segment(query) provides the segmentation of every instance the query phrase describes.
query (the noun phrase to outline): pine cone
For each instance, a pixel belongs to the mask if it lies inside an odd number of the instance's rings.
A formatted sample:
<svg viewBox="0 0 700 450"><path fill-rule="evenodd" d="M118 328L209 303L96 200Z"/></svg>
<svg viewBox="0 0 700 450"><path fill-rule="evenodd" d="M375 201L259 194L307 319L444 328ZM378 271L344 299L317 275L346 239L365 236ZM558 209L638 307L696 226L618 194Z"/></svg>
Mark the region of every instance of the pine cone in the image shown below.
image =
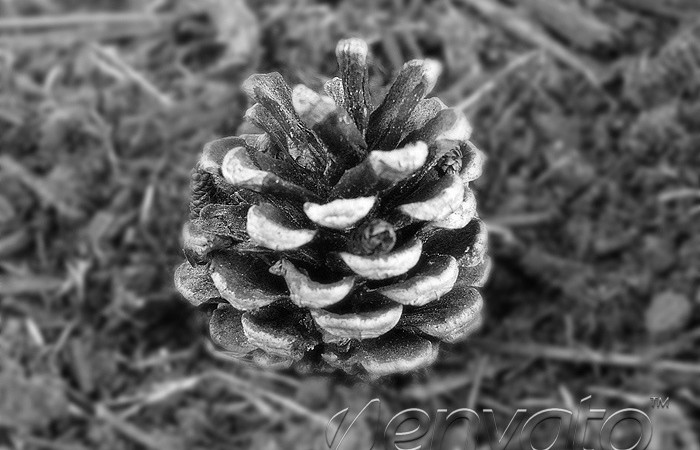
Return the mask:
<svg viewBox="0 0 700 450"><path fill-rule="evenodd" d="M367 45L359 39L344 40L336 47L341 76L327 82L324 96L300 85L290 90L278 73L252 75L243 87L256 102L245 117L264 132L220 139L206 145L197 167L212 176L216 198L230 201L206 204L186 226L184 247L190 264L183 263L174 274L177 288L192 304L218 303L210 322L211 338L227 351L268 367L318 370L329 368L373 376L412 371L434 362L441 341L456 342L473 332L480 325L482 301L479 291L489 272L484 223L476 216L475 200L468 183L480 176L484 155L469 142L471 127L462 113L446 107L438 98L425 98L436 82L440 66L434 61L415 60L406 63L383 101L373 110L368 90Z"/></svg>

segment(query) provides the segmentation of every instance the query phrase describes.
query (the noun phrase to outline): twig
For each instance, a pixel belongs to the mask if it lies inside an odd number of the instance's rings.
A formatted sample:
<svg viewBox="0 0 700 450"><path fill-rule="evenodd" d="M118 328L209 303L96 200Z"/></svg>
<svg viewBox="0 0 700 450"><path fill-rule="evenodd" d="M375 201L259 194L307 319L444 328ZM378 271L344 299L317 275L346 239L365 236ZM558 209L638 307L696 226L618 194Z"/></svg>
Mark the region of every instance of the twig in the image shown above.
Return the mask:
<svg viewBox="0 0 700 450"><path fill-rule="evenodd" d="M47 352L51 361L55 364L59 354L62 351L71 335L78 325L78 319L74 319L66 324L65 324L60 334L53 344L50 347Z"/></svg>
<svg viewBox="0 0 700 450"><path fill-rule="evenodd" d="M697 409L700 410L700 398L690 389L686 387L679 390L677 395L685 400Z"/></svg>
<svg viewBox="0 0 700 450"><path fill-rule="evenodd" d="M630 9L635 9L644 13L657 15L673 19L679 19L679 20L692 18L692 14L690 14L686 11L683 11L676 8L665 5L665 2L660 2L657 0L613 0L616 2Z"/></svg>
<svg viewBox="0 0 700 450"><path fill-rule="evenodd" d="M327 425L329 418L324 417L308 409L291 399L282 396L270 391L259 388L249 382L220 371L212 371L208 376L218 379L236 387L246 392L255 394L267 399L272 402L300 416L308 419L313 423L324 428Z"/></svg>
<svg viewBox="0 0 700 450"><path fill-rule="evenodd" d="M665 191L659 194L657 198L659 202L664 203L670 202L675 200L694 199L700 199L700 189L690 188L679 188Z"/></svg>
<svg viewBox="0 0 700 450"><path fill-rule="evenodd" d="M0 120L5 122L10 125L14 126L18 126L23 123L23 119L20 114L16 112L9 109L0 109ZM2 43L0 40L0 44Z"/></svg>
<svg viewBox="0 0 700 450"><path fill-rule="evenodd" d="M558 388L559 393L566 407L573 411L576 407L576 403L571 392L566 385L560 384Z"/></svg>
<svg viewBox="0 0 700 450"><path fill-rule="evenodd" d="M598 76L591 67L592 62L587 62L555 41L539 28L535 26L511 8L502 6L493 0L458 0L463 4L476 11L490 21L500 26L510 33L531 44L544 49L561 62L584 75L594 87L600 87L601 83Z"/></svg>
<svg viewBox="0 0 700 450"><path fill-rule="evenodd" d="M65 286L65 280L56 277L41 275L25 275L23 276L4 276L0 277L0 295L42 294L40 293L58 292Z"/></svg>
<svg viewBox="0 0 700 450"><path fill-rule="evenodd" d="M548 211L517 213L508 215L496 216L490 218L486 220L487 228L490 226L503 227L521 227L538 225L549 222L557 218L558 211L553 209Z"/></svg>
<svg viewBox="0 0 700 450"><path fill-rule="evenodd" d="M649 404L649 396L645 395L627 392L612 387L598 386L591 386L588 391L607 397L622 399L629 403L641 406Z"/></svg>
<svg viewBox="0 0 700 450"><path fill-rule="evenodd" d="M155 197L156 192L156 188L154 183L150 183L145 190L139 211L139 222L141 226L146 227L150 222L152 217L153 205Z"/></svg>
<svg viewBox="0 0 700 450"><path fill-rule="evenodd" d="M680 335L671 341L652 348L648 351L649 358L658 358L663 356L667 356L679 353L686 349L694 346L696 340L700 339L700 327Z"/></svg>
<svg viewBox="0 0 700 450"><path fill-rule="evenodd" d="M96 58L100 59L119 71L145 92L150 95L161 104L164 108L171 108L174 104L171 98L162 92L149 80L143 75L122 59L114 48L107 48L94 43L91 47Z"/></svg>
<svg viewBox="0 0 700 450"><path fill-rule="evenodd" d="M191 359L197 347L195 346L182 350L174 352L168 351L164 353L129 362L129 367L135 370L145 370L154 367L161 367L176 361Z"/></svg>
<svg viewBox="0 0 700 450"><path fill-rule="evenodd" d="M5 258L19 252L29 245L31 242L31 236L26 228L20 228L4 236L0 237L0 259Z"/></svg>
<svg viewBox="0 0 700 450"><path fill-rule="evenodd" d="M695 364L671 360L658 360L645 356L598 351L591 349L575 349L536 344L499 342L490 340L473 339L472 344L498 353L524 356L565 362L633 368L645 368L655 371L661 371L676 372L688 374L700 374L700 364Z"/></svg>
<svg viewBox="0 0 700 450"><path fill-rule="evenodd" d="M700 205L699 205L692 208L688 211L688 217L693 217L697 215L700 215Z"/></svg>
<svg viewBox="0 0 700 450"><path fill-rule="evenodd" d="M90 14L51 15L24 17L12 17L0 19L0 32L17 31L33 31L45 29L67 28L74 29L76 27L91 27L103 25L120 25L118 26L153 24L163 23L171 20L171 15L160 15L140 13L88 13Z"/></svg>
<svg viewBox="0 0 700 450"><path fill-rule="evenodd" d="M576 2L568 1L551 2L550 0L521 0L521 2L531 15L545 27L556 35L566 40L578 48L589 51L599 48L611 48L619 38L619 32L615 30L609 25L601 20L589 10L584 8Z"/></svg>
<svg viewBox="0 0 700 450"><path fill-rule="evenodd" d="M218 360L233 364L253 374L254 376L263 377L283 383L293 388L297 389L302 385L298 380L282 374L257 369L256 367L241 361L239 358L229 356L223 351L216 349L211 342L207 341L205 344L205 349L210 356Z"/></svg>
<svg viewBox="0 0 700 450"><path fill-rule="evenodd" d="M458 373L460 374L439 378L440 379L430 380L427 384L419 385L412 385L401 391L401 395L417 400L424 401L435 397L442 394L449 393L469 385L472 383L472 379L468 377L465 377L463 373Z"/></svg>
<svg viewBox="0 0 700 450"><path fill-rule="evenodd" d="M192 376L190 377L173 380L161 383L157 385L149 392L138 393L132 396L115 399L109 403L113 406L115 405L132 404L128 409L120 414L121 418L125 419L141 411L146 406L162 402L180 393L195 389L204 377L200 376Z"/></svg>
<svg viewBox="0 0 700 450"><path fill-rule="evenodd" d="M124 436L146 448L154 450L160 450L172 447L161 439L158 439L146 433L142 430L134 425L125 421L114 414L102 405L95 405L95 415Z"/></svg>
<svg viewBox="0 0 700 450"><path fill-rule="evenodd" d="M469 394L467 401L467 408L473 410L476 406L481 389L481 387L485 371L489 360L488 356L485 355L480 358L476 367L472 385Z"/></svg>
<svg viewBox="0 0 700 450"><path fill-rule="evenodd" d="M158 29L150 29L147 27L131 27L126 26L117 28L86 28L75 31L62 29L51 30L29 34L0 34L0 48L8 48L14 51L21 50L32 50L37 48L54 47L63 47L74 46L91 41L98 41L102 42L119 40L127 38L132 39L153 35L157 33Z"/></svg>
<svg viewBox="0 0 700 450"><path fill-rule="evenodd" d="M41 330L35 320L31 317L27 317L24 321L28 336L32 338L36 346L42 348L46 346L46 340Z"/></svg>
<svg viewBox="0 0 700 450"><path fill-rule="evenodd" d="M10 176L16 177L28 188L32 191L45 203L54 207L61 214L70 219L80 219L84 218L84 212L64 201L56 191L55 187L49 182L31 172L20 163L10 156L0 157L0 168L4 169Z"/></svg>
<svg viewBox="0 0 700 450"><path fill-rule="evenodd" d="M513 407L509 405L503 403L499 400L493 397L483 394L482 393L480 402L485 406L498 412L503 413L507 415L513 415Z"/></svg>
<svg viewBox="0 0 700 450"><path fill-rule="evenodd" d="M24 444L27 444L36 449L61 450L86 450L87 448L81 445L73 444L66 444L33 436L20 436L17 440Z"/></svg>
<svg viewBox="0 0 700 450"><path fill-rule="evenodd" d="M535 50L519 56L513 59L494 76L484 83L464 100L455 106L455 109L460 110L467 111L471 109L476 105L489 93L498 87L499 84L511 73L517 69L525 65L537 56L541 55L541 51Z"/></svg>

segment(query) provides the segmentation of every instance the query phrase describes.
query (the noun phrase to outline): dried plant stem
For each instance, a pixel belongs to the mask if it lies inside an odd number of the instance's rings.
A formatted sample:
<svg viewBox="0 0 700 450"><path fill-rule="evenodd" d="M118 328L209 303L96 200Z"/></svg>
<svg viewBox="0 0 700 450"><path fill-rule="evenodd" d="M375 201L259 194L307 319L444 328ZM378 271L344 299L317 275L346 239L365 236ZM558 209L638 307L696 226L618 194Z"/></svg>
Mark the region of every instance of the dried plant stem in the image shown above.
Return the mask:
<svg viewBox="0 0 700 450"><path fill-rule="evenodd" d="M160 450L164 448L168 448L168 445L160 439L146 433L142 430L134 425L125 421L114 414L104 406L100 405L95 405L95 415L125 437L147 449Z"/></svg>
<svg viewBox="0 0 700 450"><path fill-rule="evenodd" d="M649 404L649 395L627 392L620 389L604 386L590 386L590 392L606 397L611 397L621 399L631 404L642 406Z"/></svg>
<svg viewBox="0 0 700 450"><path fill-rule="evenodd" d="M466 386L472 385L473 381L470 377L465 377L463 372L458 373L460 374L447 376L432 380L422 385L413 385L401 391L401 394L410 398L422 401L444 394L453 392Z"/></svg>
<svg viewBox="0 0 700 450"><path fill-rule="evenodd" d="M90 13L88 14L52 15L21 17L10 17L0 19L0 32L21 31L32 31L61 28L92 27L103 25L121 25L161 24L170 21L170 15L157 15L145 13Z"/></svg>
<svg viewBox="0 0 700 450"><path fill-rule="evenodd" d="M479 360L476 367L475 367L473 380L467 401L467 408L471 409L473 410L476 406L481 389L482 383L484 377L485 371L488 365L489 356L482 356Z"/></svg>
<svg viewBox="0 0 700 450"><path fill-rule="evenodd" d="M49 47L64 47L78 45L86 42L97 41L103 42L127 38L133 39L155 34L159 31L160 27L126 26L117 27L113 26L102 28L98 27L69 30L61 28L32 33L22 33L0 34L0 47L11 49L15 51Z"/></svg>
<svg viewBox="0 0 700 450"><path fill-rule="evenodd" d="M10 295L39 294L60 291L65 285L65 280L56 277L33 274L34 275L16 276L4 276L0 277L0 295Z"/></svg>
<svg viewBox="0 0 700 450"><path fill-rule="evenodd" d="M685 19L689 18L688 12L669 6L657 0L613 0L616 2L628 8L637 10L645 13L652 14L674 19Z"/></svg>
<svg viewBox="0 0 700 450"><path fill-rule="evenodd" d="M511 61L494 76L484 83L464 100L455 106L455 109L465 111L471 110L475 106L489 93L497 88L502 81L511 73L527 64L541 54L540 50L535 50L519 56Z"/></svg>
<svg viewBox="0 0 700 450"><path fill-rule="evenodd" d="M26 229L22 228L23 229L16 230L4 236L0 237L0 258L4 258L19 252L28 246L31 242L31 235Z"/></svg>
<svg viewBox="0 0 700 450"><path fill-rule="evenodd" d="M666 343L661 344L653 348L647 353L650 358L659 358L665 355L667 357L670 355L676 354L690 348L697 344L694 342L700 339L700 327L699 327L686 333L680 334L674 339Z"/></svg>
<svg viewBox="0 0 700 450"><path fill-rule="evenodd" d="M55 187L44 179L36 175L30 171L22 164L10 156L4 156L0 158L0 169L3 169L11 176L17 177L28 189L34 192L36 196L42 200L45 204L50 205L67 218L76 219L80 219L84 217L84 213L80 210L64 201L55 191Z"/></svg>
<svg viewBox="0 0 700 450"><path fill-rule="evenodd" d="M141 88L145 92L151 96L161 104L165 108L169 108L173 106L173 100L168 96L162 92L149 80L142 74L121 58L116 49L108 48L98 45L93 45L92 49L96 58L111 66Z"/></svg>
<svg viewBox="0 0 700 450"><path fill-rule="evenodd" d="M678 189L674 189L665 191L658 195L658 201L662 203L666 203L677 200L694 199L700 199L700 189L688 188L682 188Z"/></svg>
<svg viewBox="0 0 700 450"><path fill-rule="evenodd" d="M554 209L546 211L532 212L517 213L499 216L495 216L486 221L487 226L504 227L512 228L532 226L538 225L549 222L557 218L559 212Z"/></svg>
<svg viewBox="0 0 700 450"><path fill-rule="evenodd" d="M517 355L566 362L634 368L644 368L656 371L678 372L688 374L700 374L700 364L695 364L671 360L655 360L646 356L617 353L602 352L591 349L578 349L536 344L496 342L498 341L474 339L472 342L476 345L494 352L512 355Z"/></svg>
<svg viewBox="0 0 700 450"><path fill-rule="evenodd" d="M86 450L87 448L81 445L73 444L67 444L58 442L51 440L41 438L34 436L22 436L17 439L23 444L26 444L32 448L40 449L55 450Z"/></svg>
<svg viewBox="0 0 700 450"><path fill-rule="evenodd" d="M539 28L524 18L514 9L502 6L498 2L491 0L458 0L463 4L476 11L490 21L500 26L508 32L529 43L545 50L553 55L556 59L582 74L593 85L597 87L601 85L599 78L592 67L592 63L586 61L555 41Z"/></svg>
<svg viewBox="0 0 700 450"><path fill-rule="evenodd" d="M226 355L226 353L215 348L211 342L205 342L205 348L208 354L213 358L219 361L222 361L233 364L257 377L261 377L282 383L292 388L297 389L303 384L295 378L271 371L260 370L255 366L238 358Z"/></svg>
<svg viewBox="0 0 700 450"><path fill-rule="evenodd" d="M282 396L274 392L259 388L247 381L221 371L212 371L209 376L225 382L239 389L245 390L246 392L260 396L300 416L308 419L313 423L324 428L328 422L328 418L322 416L308 409L291 399Z"/></svg>

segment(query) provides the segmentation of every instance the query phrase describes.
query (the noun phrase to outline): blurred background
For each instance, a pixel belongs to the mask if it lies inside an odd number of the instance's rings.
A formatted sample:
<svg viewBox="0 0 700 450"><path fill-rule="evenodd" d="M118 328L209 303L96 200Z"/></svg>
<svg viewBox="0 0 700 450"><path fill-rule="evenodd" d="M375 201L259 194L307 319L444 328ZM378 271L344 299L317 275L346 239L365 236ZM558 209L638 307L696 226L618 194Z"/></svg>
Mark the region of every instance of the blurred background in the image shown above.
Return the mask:
<svg viewBox="0 0 700 450"><path fill-rule="evenodd" d="M0 449L327 449L323 427L333 414L348 406L354 415L374 397L382 400L380 433L392 415L405 408L492 408L503 428L517 409L576 408L590 394L592 408L638 408L649 414L655 424L651 450L698 450L700 421L700 4L695 0L200 0L0 0ZM318 88L336 73L335 42L347 36L364 37L372 48L371 83L381 93L406 60L425 57L440 59L445 69L434 94L465 111L475 127L474 143L489 155L485 173L474 186L483 216L490 228L495 268L485 292L487 322L473 340L444 349L438 364L428 371L369 384L356 380L264 372L216 354L206 335L206 318L180 298L172 284L172 270L182 259L179 234L187 213L189 173L206 141L235 133L249 104L238 86L252 72L280 71L288 81ZM373 422L360 419L341 448L370 448ZM466 429L458 425L444 444L444 450L466 448ZM490 448L481 431L468 434L478 450ZM650 396L670 397L670 408L652 409ZM619 446L638 433L620 430ZM594 440L599 427L590 426L588 439Z"/></svg>

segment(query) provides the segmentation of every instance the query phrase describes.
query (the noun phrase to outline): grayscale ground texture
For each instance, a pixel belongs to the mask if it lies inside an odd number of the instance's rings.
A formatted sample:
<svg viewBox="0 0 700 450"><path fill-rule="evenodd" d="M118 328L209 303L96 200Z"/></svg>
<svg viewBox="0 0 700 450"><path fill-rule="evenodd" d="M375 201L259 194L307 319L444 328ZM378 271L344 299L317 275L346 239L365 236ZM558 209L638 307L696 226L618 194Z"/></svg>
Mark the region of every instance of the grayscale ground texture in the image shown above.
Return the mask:
<svg viewBox="0 0 700 450"><path fill-rule="evenodd" d="M700 3L694 0L298 0L222 1L0 0L0 449L327 449L324 428L329 417L347 406L355 413L374 397L382 400L381 425L404 408L494 409L499 424L506 424L516 409L575 408L589 394L593 408L638 408L650 415L655 428L650 450L699 450L700 411ZM189 174L207 140L235 134L249 103L239 86L250 73L279 71L290 84L304 83L317 89L338 70L334 52L337 41L350 35L365 38L373 55L369 77L374 91L382 92L406 60L427 57L441 60L445 70L433 94L465 111L474 128L473 142L489 156L483 176L473 185L482 217L489 227L494 269L485 291L485 322L481 331L464 343L444 346L437 363L428 370L367 383L353 379L266 372L218 355L207 336L206 317L180 298L173 285L172 271L182 260L180 232L187 215ZM369 448L374 423L360 419L343 448ZM465 448L466 429L457 430L443 449ZM482 430L468 433L478 449L490 448ZM652 408L651 396L670 397L670 408ZM600 427L589 427L592 441Z"/></svg>

